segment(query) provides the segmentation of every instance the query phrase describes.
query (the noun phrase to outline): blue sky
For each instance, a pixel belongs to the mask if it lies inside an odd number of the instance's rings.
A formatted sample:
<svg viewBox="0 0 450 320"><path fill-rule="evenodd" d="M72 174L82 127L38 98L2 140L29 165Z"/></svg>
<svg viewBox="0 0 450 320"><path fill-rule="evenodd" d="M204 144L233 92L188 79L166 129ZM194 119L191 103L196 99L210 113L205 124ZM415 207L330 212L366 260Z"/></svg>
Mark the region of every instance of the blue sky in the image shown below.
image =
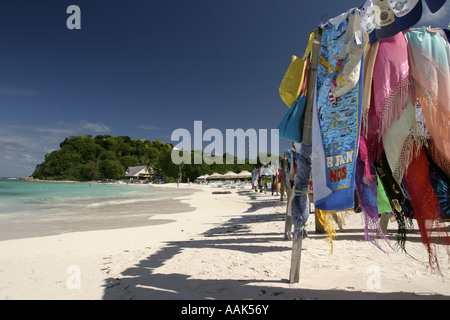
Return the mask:
<svg viewBox="0 0 450 320"><path fill-rule="evenodd" d="M72 135L93 134L127 135L134 139L160 140L169 143L171 134L176 128L185 128L193 132L193 123L197 120L203 121L203 129L275 129L287 109L278 95L279 85L293 54L302 56L310 33L319 23L324 15L326 20L365 2L361 0L332 1L250 0L175 0L155 1L133 0L41 0L2 0L0 4L0 151L0 176L19 177L31 175L36 165L44 160L45 154L59 148L59 142ZM423 23L445 28L449 21L449 2L435 15L424 14ZM66 27L67 7L73 4L81 8L81 30L70 30ZM280 141L282 149L287 143Z"/></svg>

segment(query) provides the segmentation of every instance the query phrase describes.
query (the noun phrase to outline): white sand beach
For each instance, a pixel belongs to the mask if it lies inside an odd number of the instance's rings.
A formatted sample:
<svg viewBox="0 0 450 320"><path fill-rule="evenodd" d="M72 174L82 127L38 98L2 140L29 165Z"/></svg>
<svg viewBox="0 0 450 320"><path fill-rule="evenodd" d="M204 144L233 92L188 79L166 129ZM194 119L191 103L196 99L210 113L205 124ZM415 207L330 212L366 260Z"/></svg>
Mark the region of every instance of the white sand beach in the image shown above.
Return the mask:
<svg viewBox="0 0 450 320"><path fill-rule="evenodd" d="M180 200L195 207L194 211L154 217L150 219L170 219L170 223L141 227L68 233L60 235L0 241L0 299L191 299L255 299L259 300L326 299L450 299L450 264L445 250L440 250L439 258L442 276L432 273L427 264L428 256L417 229L409 235L406 246L409 256L402 252L392 250L384 253L364 239L364 228L360 214L352 214L347 220L343 231L338 231L334 244L334 252L330 255L330 245L325 234L315 234L314 216L310 215L308 227L309 237L303 241L300 282L295 284L288 283L293 241L284 241L284 223L286 202L279 202L279 196L255 192L249 189L227 189L231 194L211 194L221 189L204 186L190 185L199 191ZM397 224L391 221L388 235L394 246ZM176 184L155 187L176 188Z"/></svg>

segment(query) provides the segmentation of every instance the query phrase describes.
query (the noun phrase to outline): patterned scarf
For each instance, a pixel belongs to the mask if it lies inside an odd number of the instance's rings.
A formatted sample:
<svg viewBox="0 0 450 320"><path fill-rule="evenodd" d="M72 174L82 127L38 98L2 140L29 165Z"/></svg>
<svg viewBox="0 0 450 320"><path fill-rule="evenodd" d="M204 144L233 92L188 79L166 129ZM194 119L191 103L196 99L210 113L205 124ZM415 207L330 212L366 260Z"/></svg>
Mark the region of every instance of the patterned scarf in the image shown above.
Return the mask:
<svg viewBox="0 0 450 320"><path fill-rule="evenodd" d="M378 206L377 187L377 178L374 165L369 159L365 139L362 135L360 138L359 151L356 168L356 173L355 177L356 183L356 189L365 224L365 239L371 242L381 250L385 252L381 246L377 239L377 233L381 236L391 248L389 241L382 231L380 225Z"/></svg>
<svg viewBox="0 0 450 320"><path fill-rule="evenodd" d="M313 172L322 171L313 175L316 208L323 210L345 210L353 207L354 199L354 178L360 128L362 87L360 83L361 71L355 79L354 73L346 68L347 62L359 70L361 64L354 64L356 60L361 60L362 50L355 50L360 53L353 57L351 52L343 52L347 41L358 43L358 37L362 37L361 28L352 29L353 19L359 17L358 9L354 9L332 20L324 27L317 74L316 93L316 105L317 121L313 121ZM364 43L360 39L359 48L364 48ZM348 81L353 82L352 86L347 86ZM341 88L346 88L346 92L342 94ZM325 158L320 159L324 153Z"/></svg>
<svg viewBox="0 0 450 320"><path fill-rule="evenodd" d="M413 219L413 209L409 197L407 197L398 183L393 177L385 153L383 152L378 160L374 163L377 173L392 207L393 211L396 216L396 220L398 225L397 240L397 244L402 250L406 252L405 248L407 231L406 224L406 219Z"/></svg>
<svg viewBox="0 0 450 320"><path fill-rule="evenodd" d="M408 47L414 83L415 94L422 108L429 131L433 139L434 147L430 149L433 161L450 177L450 132L449 128L450 124L450 68L449 64L450 60L450 46L447 40L438 31L423 27L419 29L411 29L405 35L408 42Z"/></svg>
<svg viewBox="0 0 450 320"><path fill-rule="evenodd" d="M398 120L403 111L406 106L411 86L411 76L408 55L407 44L404 36L401 32L391 38L379 41L379 46L375 62L373 73L373 90L372 88L373 103L370 107L374 118L369 118L375 120L373 131L371 136L367 136L368 149L372 160L378 159L382 151L382 135L387 129L391 127L392 123Z"/></svg>
<svg viewBox="0 0 450 320"><path fill-rule="evenodd" d="M433 161L431 157L429 157L430 181L437 196L441 210L441 219L450 219L450 179Z"/></svg>

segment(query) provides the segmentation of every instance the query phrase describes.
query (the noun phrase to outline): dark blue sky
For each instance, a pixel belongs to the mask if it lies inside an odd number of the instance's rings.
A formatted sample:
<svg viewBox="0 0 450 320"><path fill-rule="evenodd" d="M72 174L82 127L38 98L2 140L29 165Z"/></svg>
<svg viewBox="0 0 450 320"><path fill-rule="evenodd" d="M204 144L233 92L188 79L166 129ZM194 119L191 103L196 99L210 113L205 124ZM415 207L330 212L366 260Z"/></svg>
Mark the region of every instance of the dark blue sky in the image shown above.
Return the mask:
<svg viewBox="0 0 450 320"><path fill-rule="evenodd" d="M361 0L332 1L250 0L173 0L155 1L133 0L71 0L38 1L2 0L0 4L0 103L2 112L0 119L0 176L28 176L44 158L45 154L59 147L59 142L72 135L93 134L127 135L135 139L161 140L169 143L172 131L178 128L185 128L193 132L193 121L202 120L204 129L275 128L287 110L278 93L278 87L293 55L303 55L309 35L326 13L326 20L365 2ZM66 27L67 7L73 4L81 8L81 30L70 30ZM448 2L443 11L448 12Z"/></svg>

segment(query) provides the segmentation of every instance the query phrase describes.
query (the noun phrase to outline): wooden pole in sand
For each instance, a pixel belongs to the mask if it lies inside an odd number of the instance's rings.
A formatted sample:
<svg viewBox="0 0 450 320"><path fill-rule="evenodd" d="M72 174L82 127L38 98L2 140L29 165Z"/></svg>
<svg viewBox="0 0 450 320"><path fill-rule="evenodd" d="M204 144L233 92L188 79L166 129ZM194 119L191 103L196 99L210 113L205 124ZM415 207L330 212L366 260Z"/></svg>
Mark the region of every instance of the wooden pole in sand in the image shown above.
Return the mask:
<svg viewBox="0 0 450 320"><path fill-rule="evenodd" d="M289 281L291 284L295 283L299 283L300 275L301 252L302 248L302 240L303 238L302 234L298 233L294 236L292 250L291 262L291 265Z"/></svg>
<svg viewBox="0 0 450 320"><path fill-rule="evenodd" d="M304 133L306 129L306 125L312 127L312 116L313 102L315 98L315 89L317 74L318 62L321 39L322 36L321 29L317 28L314 31L314 42L312 51L311 56L311 62L310 69L308 75L307 102L305 112ZM290 275L290 284L299 282L300 267L302 246L302 241L303 237L302 233L296 233L293 240L292 253ZM308 119L306 119L306 115L308 115ZM309 141L308 138L305 142Z"/></svg>
<svg viewBox="0 0 450 320"><path fill-rule="evenodd" d="M286 178L286 165L287 157L287 153L285 150L284 154L284 158L282 160L282 176L280 192L281 193L280 197L280 201L284 201L285 186L286 182L285 180Z"/></svg>

